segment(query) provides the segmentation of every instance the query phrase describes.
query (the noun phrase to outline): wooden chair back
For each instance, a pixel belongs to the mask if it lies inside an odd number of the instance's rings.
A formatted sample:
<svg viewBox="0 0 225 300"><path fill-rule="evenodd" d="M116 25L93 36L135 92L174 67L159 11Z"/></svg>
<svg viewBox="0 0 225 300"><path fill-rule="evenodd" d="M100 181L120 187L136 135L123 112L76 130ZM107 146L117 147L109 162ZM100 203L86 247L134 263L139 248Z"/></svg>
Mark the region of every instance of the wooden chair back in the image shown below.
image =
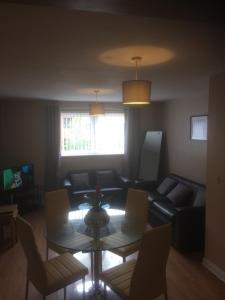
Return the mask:
<svg viewBox="0 0 225 300"><path fill-rule="evenodd" d="M145 233L142 240L140 247L136 265L134 271L131 281L130 294L129 300L150 300L155 298L159 296L163 293L167 294L166 287L166 266L169 253L170 246L171 240L171 225L167 224L150 230Z"/></svg>
<svg viewBox="0 0 225 300"><path fill-rule="evenodd" d="M27 278L32 281L33 284L39 289L44 290L45 287L47 283L46 271L35 241L33 230L31 226L26 220L19 216L17 216L16 221L17 231L24 251L27 259Z"/></svg>
<svg viewBox="0 0 225 300"><path fill-rule="evenodd" d="M148 194L146 191L133 189L128 189L126 205L125 211L126 213L126 217L129 221L133 223L135 227L137 227L143 231L145 230L147 224L148 210Z"/></svg>
<svg viewBox="0 0 225 300"><path fill-rule="evenodd" d="M56 228L66 223L70 209L70 204L67 190L65 189L61 189L56 191L46 192L45 195L45 212L47 228L51 230L52 229Z"/></svg>

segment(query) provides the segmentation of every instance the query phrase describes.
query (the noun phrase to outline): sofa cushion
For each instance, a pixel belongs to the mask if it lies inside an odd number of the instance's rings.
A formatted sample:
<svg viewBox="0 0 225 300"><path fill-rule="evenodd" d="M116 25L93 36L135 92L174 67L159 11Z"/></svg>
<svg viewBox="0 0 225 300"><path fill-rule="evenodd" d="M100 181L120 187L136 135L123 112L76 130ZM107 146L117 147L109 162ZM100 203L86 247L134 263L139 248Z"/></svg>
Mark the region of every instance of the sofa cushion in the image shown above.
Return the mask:
<svg viewBox="0 0 225 300"><path fill-rule="evenodd" d="M71 182L73 187L75 190L79 190L90 189L89 175L86 171L85 173L81 173L71 174L70 177Z"/></svg>
<svg viewBox="0 0 225 300"><path fill-rule="evenodd" d="M193 191L187 186L181 183L179 183L167 194L167 198L173 203L173 205L178 207L180 206L184 206L188 204L190 204L191 198Z"/></svg>
<svg viewBox="0 0 225 300"><path fill-rule="evenodd" d="M106 188L113 187L115 186L115 182L114 173L112 170L103 170L101 171L96 171L96 182L100 187L101 188Z"/></svg>
<svg viewBox="0 0 225 300"><path fill-rule="evenodd" d="M178 182L173 179L169 177L166 177L158 187L157 190L157 192L163 195L164 195L168 194L176 185L177 183Z"/></svg>

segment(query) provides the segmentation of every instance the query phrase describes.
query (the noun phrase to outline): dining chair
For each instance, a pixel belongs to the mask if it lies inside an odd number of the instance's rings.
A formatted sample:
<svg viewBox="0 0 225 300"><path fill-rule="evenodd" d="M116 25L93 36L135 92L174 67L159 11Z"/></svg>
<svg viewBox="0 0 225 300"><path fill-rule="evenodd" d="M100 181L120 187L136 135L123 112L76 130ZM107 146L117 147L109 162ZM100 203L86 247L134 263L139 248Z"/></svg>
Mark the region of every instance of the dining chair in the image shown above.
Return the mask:
<svg viewBox="0 0 225 300"><path fill-rule="evenodd" d="M46 225L49 231L50 230L55 230L61 226L63 224L67 222L69 212L71 209L68 193L67 189L61 189L57 190L48 192L45 193L45 209ZM70 252L72 254L76 253L76 252L54 244L49 241L47 241L46 250L46 259L48 259L48 249L50 249L59 254L62 254L66 252ZM91 252L91 275L93 278L93 256Z"/></svg>
<svg viewBox="0 0 225 300"><path fill-rule="evenodd" d="M164 294L165 300L168 300L166 277L166 266L169 253L171 238L171 225L167 224L150 230L145 233L142 239L137 260L134 259L100 273L100 279L121 297L126 300L151 300Z"/></svg>
<svg viewBox="0 0 225 300"><path fill-rule="evenodd" d="M36 244L34 235L33 230L30 224L21 217L17 215L16 221L17 229L19 237L27 259L27 267L26 290L25 299L28 300L29 284L30 281L42 295L45 300L46 296L58 290L59 289L64 288L64 299L66 299L66 286L78 280L82 279L83 283L83 296L84 298L85 275L89 274L88 273L88 269L69 253L65 253L47 261L43 262L42 260Z"/></svg>
<svg viewBox="0 0 225 300"><path fill-rule="evenodd" d="M46 225L48 229L49 230L53 230L65 223L66 223L68 216L68 214L71 209L67 190L65 189L60 189L55 191L47 192L45 194L45 211ZM48 259L48 249L50 249L59 254L65 253L65 252L70 250L68 250L62 247L56 245L48 241L47 242L46 255L46 259Z"/></svg>
<svg viewBox="0 0 225 300"><path fill-rule="evenodd" d="M125 216L128 221L130 220L134 225L135 229L144 232L147 226L148 206L148 194L146 191L134 189L128 189L126 204L125 212ZM122 257L123 258L123 262L126 262L126 257L132 254L137 251L138 251L140 244L141 243L137 242L127 246L111 250L110 251Z"/></svg>

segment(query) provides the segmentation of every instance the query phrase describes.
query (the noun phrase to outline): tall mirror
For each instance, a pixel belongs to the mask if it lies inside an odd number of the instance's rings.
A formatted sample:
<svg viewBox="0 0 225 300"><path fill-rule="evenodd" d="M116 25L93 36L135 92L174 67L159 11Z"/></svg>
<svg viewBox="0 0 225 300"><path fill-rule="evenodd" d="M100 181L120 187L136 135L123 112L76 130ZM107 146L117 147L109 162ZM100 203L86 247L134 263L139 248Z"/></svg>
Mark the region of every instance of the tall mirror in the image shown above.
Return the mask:
<svg viewBox="0 0 225 300"><path fill-rule="evenodd" d="M147 131L145 137L141 152L140 164L139 173L139 179L144 180L158 180L161 151L162 137L162 131Z"/></svg>

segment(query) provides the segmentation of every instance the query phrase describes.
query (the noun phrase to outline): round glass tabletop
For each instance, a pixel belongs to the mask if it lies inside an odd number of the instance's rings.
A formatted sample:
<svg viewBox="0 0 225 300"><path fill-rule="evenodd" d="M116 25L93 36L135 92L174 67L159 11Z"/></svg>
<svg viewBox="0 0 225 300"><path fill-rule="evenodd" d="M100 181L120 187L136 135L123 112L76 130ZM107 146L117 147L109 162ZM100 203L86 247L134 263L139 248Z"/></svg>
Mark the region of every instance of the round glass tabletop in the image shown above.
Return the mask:
<svg viewBox="0 0 225 300"><path fill-rule="evenodd" d="M69 212L69 214L66 223L58 224L51 229L47 228L47 240L56 245L74 251L94 251L109 250L126 246L131 244L140 240L143 234L143 228L139 228L138 224L135 220L135 218L128 218L128 217L123 210L109 208L105 209L109 217L109 224L99 228L92 226L87 226L85 222L85 217L90 209L86 208Z"/></svg>

